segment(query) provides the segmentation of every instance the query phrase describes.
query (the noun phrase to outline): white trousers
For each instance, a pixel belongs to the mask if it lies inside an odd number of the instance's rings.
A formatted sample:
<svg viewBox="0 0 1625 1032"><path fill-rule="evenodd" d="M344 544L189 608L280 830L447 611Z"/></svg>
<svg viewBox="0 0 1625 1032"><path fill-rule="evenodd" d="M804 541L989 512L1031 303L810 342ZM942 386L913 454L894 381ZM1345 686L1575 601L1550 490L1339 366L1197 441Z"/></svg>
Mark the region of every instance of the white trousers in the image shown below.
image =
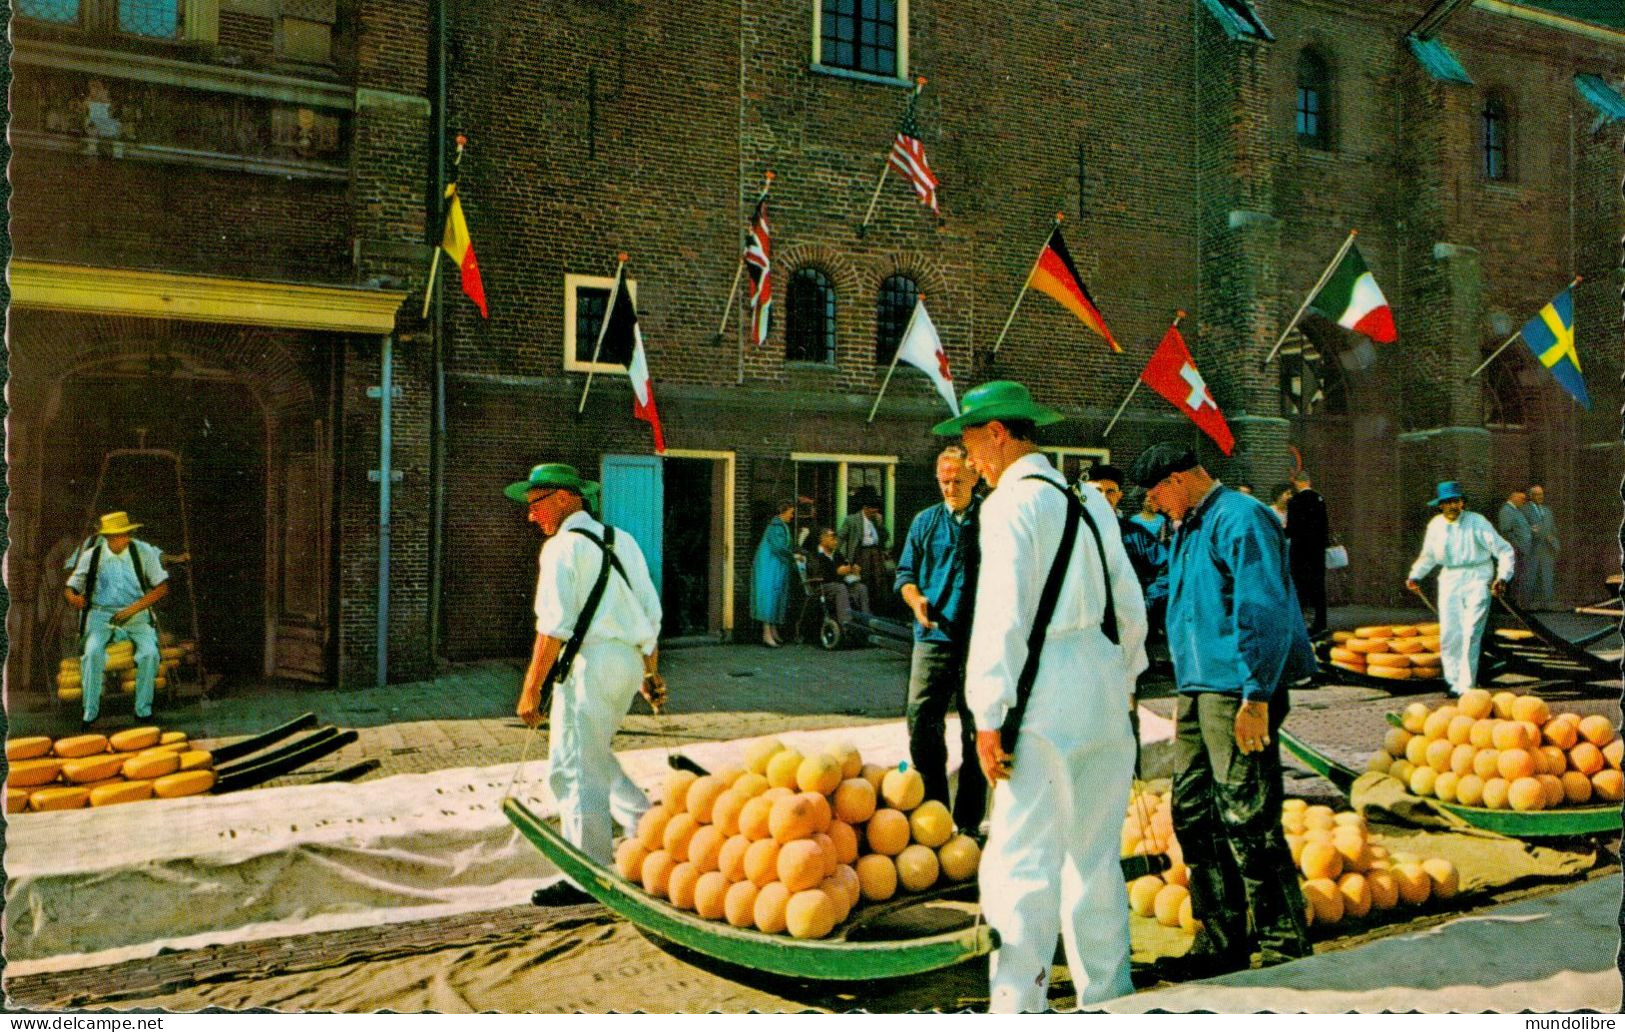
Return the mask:
<svg viewBox="0 0 1625 1032"><path fill-rule="evenodd" d="M1479 653L1490 604L1491 567L1486 563L1479 566L1441 569L1438 578L1438 604L1440 627L1442 672L1453 694L1459 696L1476 686Z"/></svg>
<svg viewBox="0 0 1625 1032"><path fill-rule="evenodd" d="M991 1013L1041 1012L1047 1009L1047 993L1058 934L1062 941L1080 1007L1131 993L1128 899L1119 861L1120 828L1132 784L1134 749L1122 665L1098 630L1049 641L1016 747L1011 777L996 783L990 832L979 873L982 911L1002 943L990 960Z"/></svg>
<svg viewBox="0 0 1625 1032"><path fill-rule="evenodd" d="M611 748L612 738L639 688L643 674L642 658L635 649L620 643L588 644L578 654L567 679L556 687L550 704L549 787L558 805L562 836L607 868L613 861L613 821L630 833L649 806L646 796L624 771Z"/></svg>

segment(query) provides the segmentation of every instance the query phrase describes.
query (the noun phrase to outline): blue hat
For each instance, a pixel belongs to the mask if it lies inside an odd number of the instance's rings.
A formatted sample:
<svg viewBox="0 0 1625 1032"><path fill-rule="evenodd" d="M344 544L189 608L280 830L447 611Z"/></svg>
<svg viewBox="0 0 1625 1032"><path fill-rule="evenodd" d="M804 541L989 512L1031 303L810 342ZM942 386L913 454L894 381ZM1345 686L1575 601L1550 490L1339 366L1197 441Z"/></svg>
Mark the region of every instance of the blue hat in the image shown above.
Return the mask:
<svg viewBox="0 0 1625 1032"><path fill-rule="evenodd" d="M1456 481L1443 481L1438 484L1435 497L1428 503L1430 507L1437 507L1447 500L1464 499L1465 495Z"/></svg>

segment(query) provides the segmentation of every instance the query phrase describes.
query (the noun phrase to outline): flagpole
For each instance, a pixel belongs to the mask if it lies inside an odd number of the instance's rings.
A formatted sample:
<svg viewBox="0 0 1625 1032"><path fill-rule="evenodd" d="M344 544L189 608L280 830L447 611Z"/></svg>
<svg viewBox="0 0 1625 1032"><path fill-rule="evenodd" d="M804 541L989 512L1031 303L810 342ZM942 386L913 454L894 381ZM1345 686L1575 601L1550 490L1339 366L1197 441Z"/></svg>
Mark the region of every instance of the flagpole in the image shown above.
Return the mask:
<svg viewBox="0 0 1625 1032"><path fill-rule="evenodd" d="M423 308L421 318L427 320L437 276L438 266L444 246L437 245L434 249L431 264L431 269L425 291ZM457 181L457 174L467 141L467 137L459 133L456 137L456 154L453 166L452 188L455 189ZM449 205L449 199L443 199L443 224ZM442 239L445 234L442 228Z"/></svg>
<svg viewBox="0 0 1625 1032"><path fill-rule="evenodd" d="M882 174L873 193L864 218L858 229L858 234L861 238L865 234L866 228L872 218L891 165L891 152L888 148L885 164L883 166ZM915 88L910 99L910 105L915 104L927 81L926 77L917 77Z"/></svg>
<svg viewBox="0 0 1625 1032"><path fill-rule="evenodd" d="M885 377L866 421L871 424L886 390L900 356L902 345L908 338L926 296L922 293L916 293L916 304L902 334L899 339Z"/></svg>
<svg viewBox="0 0 1625 1032"><path fill-rule="evenodd" d="M1116 411L1101 435L1102 440L1109 436L1129 402L1134 396L1142 382L1144 373L1142 369L1142 374L1136 378L1130 390ZM1176 329L1187 313L1182 310L1176 310L1176 315L1170 329Z"/></svg>
<svg viewBox="0 0 1625 1032"><path fill-rule="evenodd" d="M1287 338L1319 291L1323 287L1354 243L1358 230L1352 229L1335 256L1324 271L1278 339L1274 346L1259 367L1261 372L1277 354Z"/></svg>
<svg viewBox="0 0 1625 1032"><path fill-rule="evenodd" d="M733 282L721 321L713 339L713 343L720 343L741 281L745 266L745 254L742 248ZM775 175L770 169L765 174L765 181L762 189L758 196L757 206L766 198ZM747 234L746 246L748 247L749 235Z"/></svg>
<svg viewBox="0 0 1625 1032"><path fill-rule="evenodd" d="M1522 327L1514 333L1475 369L1464 378L1463 383L1472 380L1490 364L1514 342L1522 336ZM1581 282L1584 277L1577 275L1564 290L1570 290Z"/></svg>
<svg viewBox="0 0 1625 1032"><path fill-rule="evenodd" d="M996 355L1022 301L1029 288L1033 276L1052 236L1064 219L1064 213L1057 211L1044 244L1031 266L1022 287L998 336L991 352Z"/></svg>
<svg viewBox="0 0 1625 1032"><path fill-rule="evenodd" d="M603 338L607 330L618 296L618 291L622 283L621 274L629 256L626 252L620 251L611 296L606 304L605 312L595 346L578 409L578 416L584 411L585 404L599 357Z"/></svg>

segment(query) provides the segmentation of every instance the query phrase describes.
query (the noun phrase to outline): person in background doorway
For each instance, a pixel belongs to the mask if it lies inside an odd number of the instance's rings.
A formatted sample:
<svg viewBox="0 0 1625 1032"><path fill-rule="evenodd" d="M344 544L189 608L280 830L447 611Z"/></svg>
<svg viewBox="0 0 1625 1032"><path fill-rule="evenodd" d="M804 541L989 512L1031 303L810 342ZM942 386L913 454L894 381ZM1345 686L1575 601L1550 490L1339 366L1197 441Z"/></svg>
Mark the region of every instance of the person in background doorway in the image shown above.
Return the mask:
<svg viewBox="0 0 1625 1032"><path fill-rule="evenodd" d="M832 528L825 527L819 530L818 546L808 558L807 576L809 583L817 585L820 595L834 606L836 621L844 625L850 621L853 608L865 613L870 613L870 602L867 588L858 577L858 568L837 551L838 536Z"/></svg>
<svg viewBox="0 0 1625 1032"><path fill-rule="evenodd" d="M859 567L859 574L872 599L881 599L891 588L890 576L887 569L887 550L888 542L879 493L872 486L864 485L855 494L852 501L853 511L846 516L839 528L840 552Z"/></svg>
<svg viewBox="0 0 1625 1032"><path fill-rule="evenodd" d="M1521 607L1527 608L1531 592L1532 553L1534 542L1533 525L1525 508L1528 501L1528 494L1521 488L1512 488L1497 514L1496 527L1501 537L1510 544L1514 551L1517 575L1511 584L1512 600Z"/></svg>
<svg viewBox="0 0 1625 1032"><path fill-rule="evenodd" d="M769 521L755 553L752 572L751 612L753 619L762 622L762 644L775 649L782 644L777 627L786 622L789 602L788 595L794 563L791 529L795 511L795 503L787 499L775 503L776 516Z"/></svg>
<svg viewBox="0 0 1625 1032"><path fill-rule="evenodd" d="M918 512L911 524L896 570L895 587L913 615L913 642L906 709L911 759L924 780L927 798L949 801L946 717L951 707L959 715L961 754L957 791L952 810L955 825L964 833L977 837L986 811L988 786L976 756L976 727L964 696L965 656L968 645L979 555L976 486L978 475L961 444L950 444L939 453L934 471L943 502Z"/></svg>
<svg viewBox="0 0 1625 1032"><path fill-rule="evenodd" d="M1292 577L1300 603L1313 613L1308 625L1310 636L1320 635L1327 631L1326 567L1326 551L1330 538L1329 514L1322 496L1314 490L1308 472L1300 470L1292 478L1294 493L1288 504L1285 531L1289 542Z"/></svg>
<svg viewBox="0 0 1625 1032"><path fill-rule="evenodd" d="M1441 482L1430 505L1439 511L1427 526L1421 550L1408 575L1406 589L1421 595L1420 581L1436 568L1439 572L1437 609L1440 623L1440 654L1444 677L1456 697L1475 687L1480 649L1492 595L1500 596L1514 576L1516 564L1514 549L1480 513L1467 511L1465 494L1455 481Z"/></svg>
<svg viewBox="0 0 1625 1032"><path fill-rule="evenodd" d="M1555 516L1552 509L1546 505L1544 487L1537 483L1531 485L1528 492L1529 500L1525 510L1529 517L1533 540L1530 557L1529 586L1531 606L1538 610L1551 611L1556 609L1555 588L1555 565L1560 543L1556 535Z"/></svg>
<svg viewBox="0 0 1625 1032"><path fill-rule="evenodd" d="M111 512L99 518L96 544L82 550L67 581L65 596L70 606L81 612L80 628L82 637L81 668L83 723L87 729L98 719L108 643L133 641L136 670L135 715L140 720L151 719L160 657L157 628L150 608L169 594L168 576L156 547L132 536L143 525L131 522L126 512Z"/></svg>

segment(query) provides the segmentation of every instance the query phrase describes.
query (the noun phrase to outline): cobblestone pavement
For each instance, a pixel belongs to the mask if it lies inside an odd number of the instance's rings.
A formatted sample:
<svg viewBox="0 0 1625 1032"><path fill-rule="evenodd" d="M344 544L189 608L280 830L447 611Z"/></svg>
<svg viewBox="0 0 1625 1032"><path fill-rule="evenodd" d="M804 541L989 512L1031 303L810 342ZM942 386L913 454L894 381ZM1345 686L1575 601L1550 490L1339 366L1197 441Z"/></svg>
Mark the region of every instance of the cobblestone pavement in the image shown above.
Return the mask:
<svg viewBox="0 0 1625 1032"><path fill-rule="evenodd" d="M199 740L232 738L272 727L309 710L325 723L358 730L359 741L277 783L299 783L366 758L380 761L368 780L400 773L517 761L531 736L512 712L522 668L521 661L494 661L458 667L435 680L350 692L284 684L257 686L159 713L160 724L186 730ZM631 749L899 719L903 714L908 666L905 656L878 648L825 652L813 646L710 645L667 650L661 660L671 690L670 711L657 718L639 701L616 737L616 749ZM13 1005L44 1008L98 1006L116 992L131 1003L205 980L250 977L302 963L318 963L523 934L538 921L534 909L521 907L436 920L185 951L103 968L8 979L5 988ZM1416 699L1436 704L1437 695L1397 696L1363 686L1328 685L1295 693L1288 727L1356 768L1377 748L1385 727L1384 714ZM76 716L61 710L11 714L10 734L63 733L77 728ZM1543 692L1557 708L1621 718L1617 699L1585 697L1548 686ZM1333 613L1333 626L1424 619L1417 611L1344 608ZM1288 794L1330 799L1332 787L1302 770L1289 769ZM1161 715L1172 716L1170 685L1146 685L1141 701ZM1153 745L1145 750L1144 773L1149 778L1167 775L1167 748ZM1601 625L1597 620L1558 616L1549 621L1555 630L1574 636ZM103 720L109 729L133 723L128 713ZM545 735L530 744L532 757L545 755Z"/></svg>

